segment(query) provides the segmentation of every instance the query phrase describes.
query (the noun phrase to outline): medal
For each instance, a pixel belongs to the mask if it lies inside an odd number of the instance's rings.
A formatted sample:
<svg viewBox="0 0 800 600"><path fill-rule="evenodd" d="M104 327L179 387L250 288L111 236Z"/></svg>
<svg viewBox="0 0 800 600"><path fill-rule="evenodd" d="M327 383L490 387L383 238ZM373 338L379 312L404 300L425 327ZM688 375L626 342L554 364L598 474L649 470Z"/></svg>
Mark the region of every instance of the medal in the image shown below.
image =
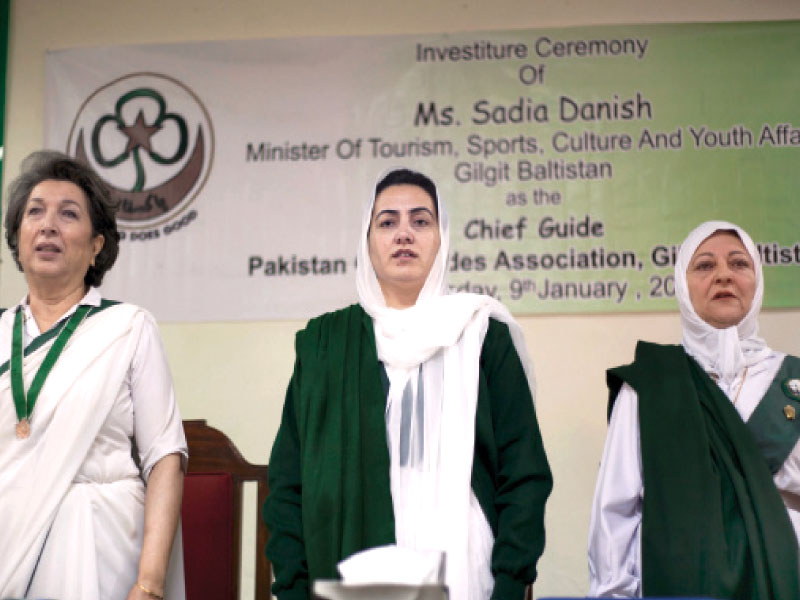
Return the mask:
<svg viewBox="0 0 800 600"><path fill-rule="evenodd" d="M24 440L30 436L30 417L35 405L37 398L46 378L63 350L68 340L91 309L91 306L84 305L78 307L74 314L65 322L35 375L27 394L24 389L23 370L22 366L23 360L23 329L22 306L18 308L14 319L10 365L11 388L18 420L15 429L17 439Z"/></svg>
<svg viewBox="0 0 800 600"><path fill-rule="evenodd" d="M24 418L17 423L15 427L16 435L17 439L25 439L29 437L30 433L30 425L28 419Z"/></svg>

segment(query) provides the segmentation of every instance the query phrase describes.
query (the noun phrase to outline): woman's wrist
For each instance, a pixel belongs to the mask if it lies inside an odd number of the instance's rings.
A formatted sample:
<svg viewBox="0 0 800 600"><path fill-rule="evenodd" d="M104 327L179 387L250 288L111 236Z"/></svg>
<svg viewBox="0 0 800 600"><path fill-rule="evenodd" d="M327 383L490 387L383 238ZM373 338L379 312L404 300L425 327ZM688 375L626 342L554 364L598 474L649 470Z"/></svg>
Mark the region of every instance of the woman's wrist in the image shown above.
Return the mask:
<svg viewBox="0 0 800 600"><path fill-rule="evenodd" d="M150 587L146 585L139 581L137 581L135 585L149 597L155 600L164 600L163 589L156 590L154 587Z"/></svg>

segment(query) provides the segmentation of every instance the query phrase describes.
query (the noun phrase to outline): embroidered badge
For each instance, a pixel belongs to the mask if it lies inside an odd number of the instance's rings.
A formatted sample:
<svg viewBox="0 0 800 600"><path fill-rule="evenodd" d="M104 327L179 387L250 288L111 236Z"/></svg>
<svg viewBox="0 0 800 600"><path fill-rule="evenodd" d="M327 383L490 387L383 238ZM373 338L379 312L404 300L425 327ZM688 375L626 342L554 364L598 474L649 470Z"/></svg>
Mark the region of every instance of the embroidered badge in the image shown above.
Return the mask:
<svg viewBox="0 0 800 600"><path fill-rule="evenodd" d="M796 400L800 401L800 379L796 378L788 378L782 383L782 387L785 393L790 397Z"/></svg>

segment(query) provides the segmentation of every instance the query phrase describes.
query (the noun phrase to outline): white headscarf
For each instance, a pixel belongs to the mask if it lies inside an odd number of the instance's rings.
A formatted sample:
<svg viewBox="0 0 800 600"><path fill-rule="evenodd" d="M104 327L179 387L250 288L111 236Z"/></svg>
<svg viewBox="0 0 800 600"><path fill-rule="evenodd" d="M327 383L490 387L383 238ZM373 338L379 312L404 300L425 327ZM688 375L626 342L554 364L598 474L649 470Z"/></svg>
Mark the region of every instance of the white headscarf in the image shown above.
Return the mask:
<svg viewBox="0 0 800 600"><path fill-rule="evenodd" d="M743 369L758 362L771 353L764 340L758 336L758 318L763 298L763 277L761 261L754 243L746 232L734 224L722 221L709 221L700 225L690 233L681 246L675 266L676 295L679 303L683 335L682 343L687 352L708 372L716 374L723 382L730 384ZM717 231L733 231L738 235L753 262L756 280L756 289L750 309L739 324L723 329L713 327L698 316L690 299L686 274L691 260L699 245Z"/></svg>
<svg viewBox="0 0 800 600"><path fill-rule="evenodd" d="M490 565L493 540L491 531L470 486L473 458L480 355L489 320L493 317L508 324L515 347L534 393L533 376L521 329L505 307L489 296L462 293L449 295L447 284L449 240L449 221L440 197L437 201L441 245L415 305L402 310L387 307L369 255L368 235L375 199L374 192L364 211L357 257L357 287L360 304L373 320L378 358L383 362L390 381L386 420L391 459L391 477L397 544L419 550L438 550L446 553L446 582L453 600L486 600L493 588ZM404 400L408 400L409 391L412 399L405 406L421 407L424 414L411 417L411 442L422 454L401 466L399 449ZM418 403L419 381L422 385L424 400ZM391 169L380 176L379 181L397 169Z"/></svg>

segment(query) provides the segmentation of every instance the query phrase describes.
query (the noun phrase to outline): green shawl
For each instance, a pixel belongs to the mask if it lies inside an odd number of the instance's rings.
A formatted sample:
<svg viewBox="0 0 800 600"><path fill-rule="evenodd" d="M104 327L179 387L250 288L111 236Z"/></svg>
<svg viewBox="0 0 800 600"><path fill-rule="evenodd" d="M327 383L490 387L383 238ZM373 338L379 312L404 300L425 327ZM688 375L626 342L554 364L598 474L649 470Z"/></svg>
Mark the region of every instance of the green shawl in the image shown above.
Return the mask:
<svg viewBox="0 0 800 600"><path fill-rule="evenodd" d="M796 600L800 597L797 542L788 515L771 477L771 473L745 423L725 395L680 346L664 346L638 342L634 364L609 370L607 378L610 390L609 415L622 382L627 382L638 394L642 465L645 490L643 505L641 542L643 594L647 596L705 596L736 600Z"/></svg>
<svg viewBox="0 0 800 600"><path fill-rule="evenodd" d="M365 548L394 543L394 521L389 478L389 454L386 442L384 411L385 403L371 320L360 307L356 306L311 321L297 342L301 397L296 402L296 419L301 448L303 504L302 518L309 577L311 581L321 578L336 578L335 565L345 557ZM331 448L339 448L341 453L332 453Z"/></svg>

